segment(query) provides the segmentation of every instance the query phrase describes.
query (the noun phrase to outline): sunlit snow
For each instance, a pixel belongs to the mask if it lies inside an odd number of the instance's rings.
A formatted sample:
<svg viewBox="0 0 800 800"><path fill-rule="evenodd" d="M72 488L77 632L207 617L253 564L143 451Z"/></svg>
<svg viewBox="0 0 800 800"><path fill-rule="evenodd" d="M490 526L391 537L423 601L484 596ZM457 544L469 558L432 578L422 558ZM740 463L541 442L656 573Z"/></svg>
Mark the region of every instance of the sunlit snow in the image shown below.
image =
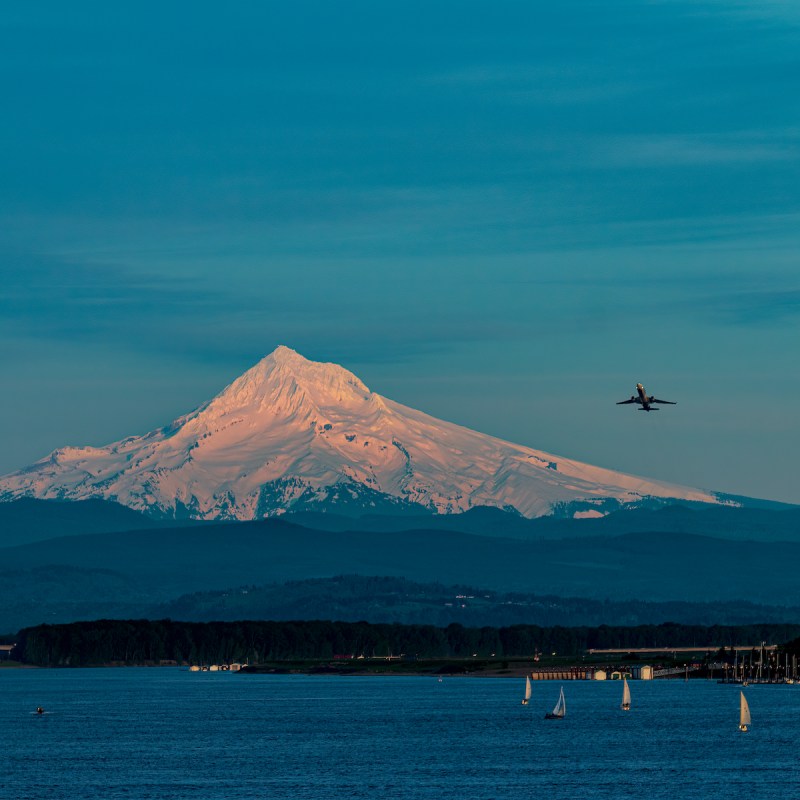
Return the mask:
<svg viewBox="0 0 800 800"><path fill-rule="evenodd" d="M170 515L186 513L201 519L229 518L248 519L282 513L299 501L324 500L343 490L355 496L367 490L443 513L461 512L475 506L512 507L527 517L550 514L555 504L614 498L626 504L650 496L716 502L716 498L707 492L610 471L507 442L432 417L372 393L355 375L335 364L311 362L287 347L279 347L209 402L161 429L102 447L64 447L31 466L0 479L0 500L25 496L68 499L105 498L134 508Z"/></svg>

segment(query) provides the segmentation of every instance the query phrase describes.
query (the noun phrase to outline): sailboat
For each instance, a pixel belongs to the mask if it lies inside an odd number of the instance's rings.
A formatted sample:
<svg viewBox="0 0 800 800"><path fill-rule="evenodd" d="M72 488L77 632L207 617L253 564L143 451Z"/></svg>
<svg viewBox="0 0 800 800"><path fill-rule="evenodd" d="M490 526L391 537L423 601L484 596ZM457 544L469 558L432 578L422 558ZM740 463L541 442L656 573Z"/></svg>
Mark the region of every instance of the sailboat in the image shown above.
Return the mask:
<svg viewBox="0 0 800 800"><path fill-rule="evenodd" d="M545 713L545 719L563 719L566 714L566 707L564 694L562 685L558 701L552 712Z"/></svg>
<svg viewBox="0 0 800 800"><path fill-rule="evenodd" d="M626 678L623 678L623 694L621 708L626 711L629 711L631 706L631 699L630 690Z"/></svg>
<svg viewBox="0 0 800 800"><path fill-rule="evenodd" d="M526 675L525 693L522 701L522 705L527 705L530 699L531 695L531 686L530 677Z"/></svg>
<svg viewBox="0 0 800 800"><path fill-rule="evenodd" d="M745 733L748 729L748 726L751 722L751 717L748 704L743 692L740 691L740 717L739 730Z"/></svg>

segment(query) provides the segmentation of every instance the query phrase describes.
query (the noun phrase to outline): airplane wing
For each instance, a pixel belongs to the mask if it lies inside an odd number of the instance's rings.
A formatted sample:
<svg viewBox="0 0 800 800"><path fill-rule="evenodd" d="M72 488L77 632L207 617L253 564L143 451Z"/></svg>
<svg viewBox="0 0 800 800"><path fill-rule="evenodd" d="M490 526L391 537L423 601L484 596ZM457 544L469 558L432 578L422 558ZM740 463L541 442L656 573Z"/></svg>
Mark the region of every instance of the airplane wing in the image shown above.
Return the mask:
<svg viewBox="0 0 800 800"><path fill-rule="evenodd" d="M620 401L615 404L629 404L634 403L636 402L636 398L632 397L629 399L624 401Z"/></svg>
<svg viewBox="0 0 800 800"><path fill-rule="evenodd" d="M666 404L677 404L676 402L672 401L667 401L654 398L650 398L649 402L651 403Z"/></svg>

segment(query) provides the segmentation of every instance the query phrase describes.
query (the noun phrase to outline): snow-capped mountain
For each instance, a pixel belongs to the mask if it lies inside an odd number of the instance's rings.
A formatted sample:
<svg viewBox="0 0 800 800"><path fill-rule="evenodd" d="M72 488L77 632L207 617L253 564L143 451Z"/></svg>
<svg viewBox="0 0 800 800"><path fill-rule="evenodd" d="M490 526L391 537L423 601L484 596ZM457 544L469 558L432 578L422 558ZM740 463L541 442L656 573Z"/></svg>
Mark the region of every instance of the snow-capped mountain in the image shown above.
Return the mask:
<svg viewBox="0 0 800 800"><path fill-rule="evenodd" d="M287 347L279 347L203 406L158 430L100 447L64 447L24 469L0 479L0 500L28 497L75 500L102 498L163 516L189 516L201 519L251 519L280 514L286 510L342 504L368 509L416 507L440 513L460 512L476 506L512 508L529 518L567 509L578 515L595 515L607 509L652 498L719 502L712 493L610 471L504 441L432 417L371 392L356 376L336 364L311 362Z"/></svg>

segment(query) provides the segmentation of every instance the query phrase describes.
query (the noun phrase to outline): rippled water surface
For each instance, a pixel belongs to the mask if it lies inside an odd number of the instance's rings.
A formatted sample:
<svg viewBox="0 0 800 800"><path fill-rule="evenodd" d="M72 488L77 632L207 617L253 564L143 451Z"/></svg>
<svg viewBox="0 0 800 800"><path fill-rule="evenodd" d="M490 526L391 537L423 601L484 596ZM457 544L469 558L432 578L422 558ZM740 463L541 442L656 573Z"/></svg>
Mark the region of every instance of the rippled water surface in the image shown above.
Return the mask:
<svg viewBox="0 0 800 800"><path fill-rule="evenodd" d="M38 670L0 669L0 763L4 798L446 798L494 800L509 798L698 798L800 798L800 686L751 686L746 690L754 722L748 734L737 731L739 688L708 681L632 682L633 710L620 712L620 683L576 682L564 684L569 716L561 722L542 718L557 700L558 682L535 683L530 706L520 705L523 683L519 679L386 677L247 676L228 673L192 673L176 668L134 669ZM39 704L49 712L42 717L32 712Z"/></svg>

